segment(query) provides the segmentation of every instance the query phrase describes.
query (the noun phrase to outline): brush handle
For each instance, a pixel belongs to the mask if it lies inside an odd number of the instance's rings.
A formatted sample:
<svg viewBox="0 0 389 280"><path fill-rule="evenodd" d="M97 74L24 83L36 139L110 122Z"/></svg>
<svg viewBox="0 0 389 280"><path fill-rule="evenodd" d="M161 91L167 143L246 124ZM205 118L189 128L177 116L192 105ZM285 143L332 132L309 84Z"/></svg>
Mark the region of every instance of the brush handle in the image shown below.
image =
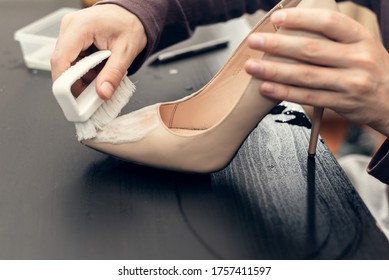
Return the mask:
<svg viewBox="0 0 389 280"><path fill-rule="evenodd" d="M64 114L68 121L75 122L86 122L102 104L105 101L99 97L96 91L96 83L94 79L76 99L72 94L71 89L72 85L83 76L91 69L93 68L109 57L112 53L108 50L98 51L82 59L68 69L53 83L52 90L54 95Z"/></svg>

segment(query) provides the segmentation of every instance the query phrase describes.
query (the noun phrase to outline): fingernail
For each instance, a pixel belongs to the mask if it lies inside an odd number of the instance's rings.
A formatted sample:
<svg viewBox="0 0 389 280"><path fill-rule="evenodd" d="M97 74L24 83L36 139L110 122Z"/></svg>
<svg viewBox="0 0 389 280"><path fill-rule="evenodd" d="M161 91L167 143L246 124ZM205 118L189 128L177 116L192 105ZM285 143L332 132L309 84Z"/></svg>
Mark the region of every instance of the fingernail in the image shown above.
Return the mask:
<svg viewBox="0 0 389 280"><path fill-rule="evenodd" d="M273 84L266 82L264 82L261 87L261 92L264 94L273 94L277 91L276 90Z"/></svg>
<svg viewBox="0 0 389 280"><path fill-rule="evenodd" d="M254 61L250 60L248 60L247 62L246 60L246 64L245 67L246 65L246 70L247 70L251 72L253 72L256 66L256 63Z"/></svg>
<svg viewBox="0 0 389 280"><path fill-rule="evenodd" d="M110 99L114 92L114 89L111 83L107 82L103 82L100 89L101 89L101 92L105 98Z"/></svg>
<svg viewBox="0 0 389 280"><path fill-rule="evenodd" d="M250 74L258 74L263 72L263 66L261 64L254 60L248 60L246 63L246 71Z"/></svg>
<svg viewBox="0 0 389 280"><path fill-rule="evenodd" d="M271 21L276 24L280 24L284 22L286 18L287 14L285 12L281 11L277 11L273 13L271 17Z"/></svg>
<svg viewBox="0 0 389 280"><path fill-rule="evenodd" d="M253 34L250 39L253 46L255 47L262 48L264 46L265 42L265 38L262 36L258 34Z"/></svg>

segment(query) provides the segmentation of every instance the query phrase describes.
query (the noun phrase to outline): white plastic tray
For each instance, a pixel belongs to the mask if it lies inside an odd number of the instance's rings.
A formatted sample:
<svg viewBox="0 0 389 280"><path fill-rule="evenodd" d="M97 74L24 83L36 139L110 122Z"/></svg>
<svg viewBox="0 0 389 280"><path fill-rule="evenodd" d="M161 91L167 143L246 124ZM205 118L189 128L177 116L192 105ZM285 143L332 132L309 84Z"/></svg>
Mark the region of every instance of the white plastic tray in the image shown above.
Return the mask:
<svg viewBox="0 0 389 280"><path fill-rule="evenodd" d="M61 19L65 14L78 10L73 8L62 8L42 18L37 20L26 26L18 30L14 34L14 39L20 43L21 48L26 66L32 69L51 70L50 63L50 58L54 50L60 27Z"/></svg>

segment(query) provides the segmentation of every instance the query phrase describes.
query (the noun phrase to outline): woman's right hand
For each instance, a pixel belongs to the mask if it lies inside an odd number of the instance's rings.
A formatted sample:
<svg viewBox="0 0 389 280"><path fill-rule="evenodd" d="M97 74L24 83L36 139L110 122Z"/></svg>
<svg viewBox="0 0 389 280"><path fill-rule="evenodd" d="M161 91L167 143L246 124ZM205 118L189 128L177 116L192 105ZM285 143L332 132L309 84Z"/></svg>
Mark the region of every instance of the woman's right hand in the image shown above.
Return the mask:
<svg viewBox="0 0 389 280"><path fill-rule="evenodd" d="M120 6L112 4L106 4L95 6L65 15L61 23L60 31L55 49L51 58L52 80L54 81L75 62L84 56L89 47L94 46L100 50L109 50L113 52L103 68L96 77L96 90L100 97L106 100L110 98L127 72L127 70L139 53L143 50L147 43L147 38L142 24L136 16Z"/></svg>

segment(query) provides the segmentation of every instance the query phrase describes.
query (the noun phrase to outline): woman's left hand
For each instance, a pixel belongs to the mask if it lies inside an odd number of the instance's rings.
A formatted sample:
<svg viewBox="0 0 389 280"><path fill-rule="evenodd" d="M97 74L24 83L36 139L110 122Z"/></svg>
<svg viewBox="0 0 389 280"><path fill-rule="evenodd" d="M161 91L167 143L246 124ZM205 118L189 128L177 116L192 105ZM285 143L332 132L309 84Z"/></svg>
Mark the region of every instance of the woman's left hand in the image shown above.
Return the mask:
<svg viewBox="0 0 389 280"><path fill-rule="evenodd" d="M258 33L252 34L249 39L249 44L251 48L278 56L294 59L303 62L295 64L281 62L251 59L245 65L246 71L254 77L264 81L261 85L259 90L264 96L279 100L284 100L301 104L329 108L353 122L367 125L389 137L389 55L379 39L371 32L349 17L334 11L314 9L291 9L276 11L270 19L275 25L285 29L294 29L322 35L318 37L291 36L286 34Z"/></svg>

